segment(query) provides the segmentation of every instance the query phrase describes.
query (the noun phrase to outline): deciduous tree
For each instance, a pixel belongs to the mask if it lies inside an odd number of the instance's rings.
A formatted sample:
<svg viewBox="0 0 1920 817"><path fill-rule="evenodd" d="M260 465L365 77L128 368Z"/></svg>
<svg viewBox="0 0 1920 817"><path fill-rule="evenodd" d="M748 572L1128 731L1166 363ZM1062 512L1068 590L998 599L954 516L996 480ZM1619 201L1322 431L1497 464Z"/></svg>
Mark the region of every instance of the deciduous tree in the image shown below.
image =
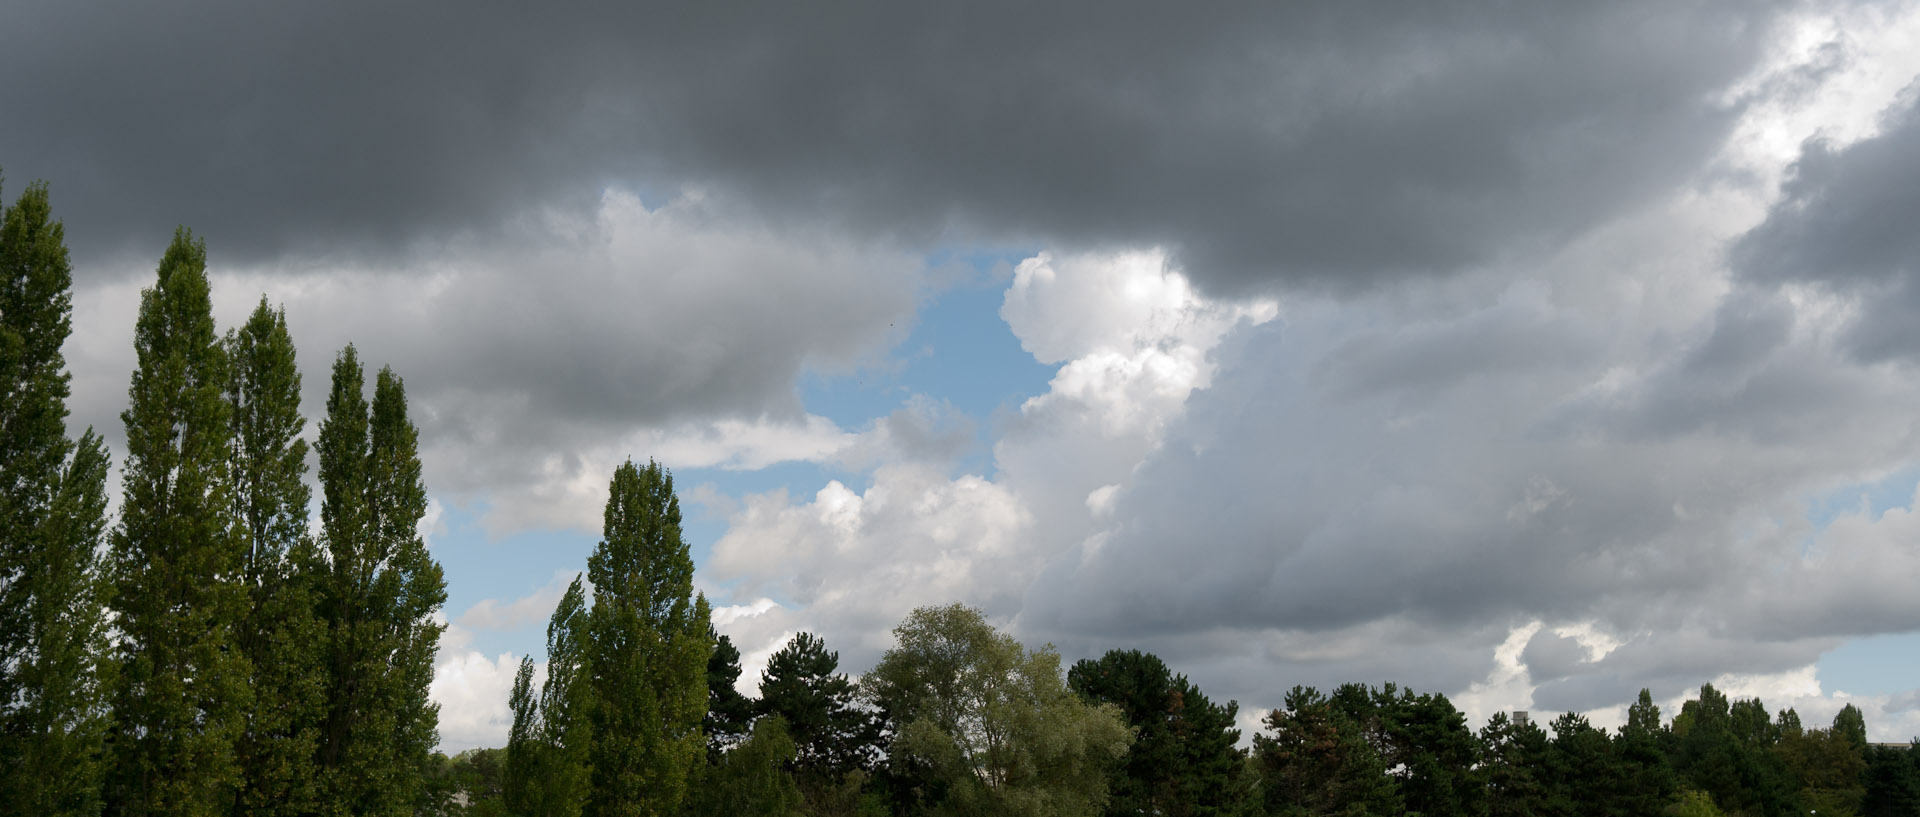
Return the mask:
<svg viewBox="0 0 1920 817"><path fill-rule="evenodd" d="M589 560L589 577L595 592L588 622L592 694L591 782L587 813L593 817L656 817L676 813L684 798L689 770L705 754L701 723L708 699L705 672L713 645L708 636L710 613L705 597L692 592L693 565L681 529L681 515L670 474L655 462L641 469L629 461L615 470L604 515L604 536Z"/></svg>
<svg viewBox="0 0 1920 817"><path fill-rule="evenodd" d="M97 553L105 530L107 451L90 427L75 445L65 435L70 378L60 350L71 330L71 274L62 223L52 220L46 185L33 184L0 217L0 799L24 813L55 815L94 813L98 808L103 766L99 757L106 723L102 676L105 669L104 592Z"/></svg>
<svg viewBox="0 0 1920 817"><path fill-rule="evenodd" d="M319 592L319 610L327 628L328 708L318 748L324 814L408 815L425 796L423 780L437 736L437 706L427 698L439 636L444 627L431 618L446 598L442 570L429 554L417 528L428 507L418 454L417 430L407 416L404 384L389 368L379 371L371 407L364 397L364 375L355 349L350 345L336 358L326 419L319 432L323 537L330 559Z"/></svg>
<svg viewBox="0 0 1920 817"><path fill-rule="evenodd" d="M203 815L230 809L238 779L233 750L250 703L250 668L236 641L236 625L249 609L243 579L245 536L234 513L227 361L213 322L204 245L183 228L177 230L158 267L156 285L143 291L135 333L137 364L124 414L127 442L120 523L110 536L118 665L112 693L114 771L108 799L115 813L145 815Z"/></svg>
<svg viewBox="0 0 1920 817"><path fill-rule="evenodd" d="M318 796L314 758L325 710L324 632L315 614L316 579L325 566L307 530L311 492L306 483L308 444L299 436L306 425L299 408L301 379L284 311L271 309L263 297L245 325L225 339L230 373L227 391L234 440L232 459L235 507L243 538L241 580L248 595L248 613L236 626L236 642L249 661L254 698L236 747L241 780L234 809L240 814L266 815L312 813Z"/></svg>
<svg viewBox="0 0 1920 817"><path fill-rule="evenodd" d="M547 634L547 677L540 694L539 778L528 815L532 817L577 817L588 801L588 775L592 737L593 686L590 679L589 613L581 576L576 575L550 618Z"/></svg>
<svg viewBox="0 0 1920 817"><path fill-rule="evenodd" d="M1082 701L1064 686L1058 655L1049 647L1031 651L988 625L979 610L957 605L916 609L894 632L898 643L862 681L867 695L888 718L893 737L889 752L900 761L918 764L925 773L928 807L941 814L1094 815L1106 806L1108 769L1122 757L1132 737L1120 712L1110 705L1093 706Z"/></svg>

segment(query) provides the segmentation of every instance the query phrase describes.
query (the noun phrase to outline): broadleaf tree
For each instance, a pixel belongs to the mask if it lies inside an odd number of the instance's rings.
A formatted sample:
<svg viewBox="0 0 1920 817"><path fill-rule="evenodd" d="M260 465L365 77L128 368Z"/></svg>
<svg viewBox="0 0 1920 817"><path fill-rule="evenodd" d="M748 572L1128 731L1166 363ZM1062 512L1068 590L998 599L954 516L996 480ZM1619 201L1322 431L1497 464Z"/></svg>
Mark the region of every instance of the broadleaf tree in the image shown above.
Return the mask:
<svg viewBox="0 0 1920 817"><path fill-rule="evenodd" d="M593 687L589 680L588 608L581 576L575 576L550 618L547 634L547 678L540 694L540 776L530 795L530 817L576 817L586 803L592 732L591 720Z"/></svg>
<svg viewBox="0 0 1920 817"><path fill-rule="evenodd" d="M107 802L113 813L140 815L202 815L230 808L238 781L233 749L251 700L250 668L237 643L235 628L249 606L242 576L244 537L233 511L230 408L224 393L228 380L227 358L214 326L204 244L181 227L160 260L155 285L143 291L135 332L137 366L129 390L129 408L122 414L127 436L120 523L110 535L118 671L113 678L112 774Z"/></svg>
<svg viewBox="0 0 1920 817"><path fill-rule="evenodd" d="M106 526L107 449L89 427L76 444L65 436L70 377L60 348L71 332L71 270L61 222L53 220L47 186L33 183L0 217L0 799L27 814L90 814L97 810L103 765L99 756L106 724L102 678L105 671L104 589L98 552Z"/></svg>
<svg viewBox="0 0 1920 817"><path fill-rule="evenodd" d="M709 636L710 610L704 595L693 592L693 564L681 528L681 513L669 472L654 461L640 468L630 460L614 471L604 515L603 538L589 559L589 579L595 591L589 621L589 664L592 689L591 783L586 812L590 817L663 817L677 812L685 798L689 771L705 754L701 722L707 706L706 667L713 647Z"/></svg>
<svg viewBox="0 0 1920 817"><path fill-rule="evenodd" d="M236 508L244 538L241 575L248 597L248 613L237 626L236 641L249 660L255 697L236 747L243 785L236 792L236 812L258 815L311 813L318 795L314 759L325 709L324 637L314 610L315 579L325 567L307 530L311 492L306 483L308 443L300 437L306 423L299 409L301 378L284 311L272 309L263 297L245 324L226 339L231 374L227 389L234 439L232 467Z"/></svg>
<svg viewBox="0 0 1920 817"><path fill-rule="evenodd" d="M387 367L378 372L370 407L364 395L364 375L355 347L347 346L336 359L327 411L318 439L322 504L322 535L328 554L328 572L318 583L318 609L327 629L327 706L318 749L322 814L409 815L428 796L424 781L437 737L438 706L427 698L441 625L432 618L447 596L442 570L428 553L418 528L428 505L418 454L417 430L408 418L403 381Z"/></svg>
<svg viewBox="0 0 1920 817"><path fill-rule="evenodd" d="M1066 687L1058 655L1050 646L1033 651L988 624L979 610L958 605L918 608L894 631L897 643L862 681L864 694L884 713L892 736L888 751L895 775L916 777L920 806L936 814L1055 815L1098 815L1108 802L1107 771L1123 757L1133 737L1120 711L1110 704L1088 705Z"/></svg>

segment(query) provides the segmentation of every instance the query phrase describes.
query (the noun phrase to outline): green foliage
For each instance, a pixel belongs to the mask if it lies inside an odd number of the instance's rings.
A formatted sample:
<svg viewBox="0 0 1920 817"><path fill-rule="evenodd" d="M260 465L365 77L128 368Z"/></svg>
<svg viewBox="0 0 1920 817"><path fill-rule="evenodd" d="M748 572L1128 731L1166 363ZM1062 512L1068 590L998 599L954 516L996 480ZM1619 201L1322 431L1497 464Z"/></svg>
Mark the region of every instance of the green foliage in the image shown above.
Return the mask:
<svg viewBox="0 0 1920 817"><path fill-rule="evenodd" d="M1779 711L1775 726L1777 733L1783 737L1797 735L1805 730L1796 711L1792 707Z"/></svg>
<svg viewBox="0 0 1920 817"><path fill-rule="evenodd" d="M1551 748L1546 733L1530 721L1516 723L1505 712L1496 712L1479 734L1482 755L1480 765L1485 783L1485 801L1489 817L1530 817L1547 813L1551 782L1546 762Z"/></svg>
<svg viewBox="0 0 1920 817"><path fill-rule="evenodd" d="M1779 734L1763 703L1758 698L1735 701L1729 709L1729 729L1734 739L1749 749L1764 749L1772 746L1778 740Z"/></svg>
<svg viewBox="0 0 1920 817"><path fill-rule="evenodd" d="M1230 814L1238 807L1239 783L1245 760L1237 745L1241 733L1234 727L1238 704L1215 705L1183 676L1174 674L1157 656L1133 650L1112 650L1097 660L1078 661L1068 672L1068 686L1086 701L1116 705L1136 734L1123 764L1115 767L1109 779L1110 798L1106 815L1159 814L1176 817Z"/></svg>
<svg viewBox="0 0 1920 817"><path fill-rule="evenodd" d="M1832 724L1832 731L1856 752L1864 755L1868 745L1866 725L1861 710L1851 704L1846 704L1836 715Z"/></svg>
<svg viewBox="0 0 1920 817"><path fill-rule="evenodd" d="M1722 813L1715 805L1710 795L1701 791L1688 789L1680 793L1678 800L1663 812L1670 817L1721 817Z"/></svg>
<svg viewBox="0 0 1920 817"><path fill-rule="evenodd" d="M423 779L437 735L437 706L426 698L441 626L430 618L446 598L443 572L428 554L417 527L428 506L417 451L417 430L408 418L403 382L387 368L378 373L371 407L365 401L363 373L355 349L349 345L336 359L326 419L319 432L323 538L330 557L327 574L320 579L319 608L327 624L327 710L318 753L323 814L407 815L424 796Z"/></svg>
<svg viewBox="0 0 1920 817"><path fill-rule="evenodd" d="M773 715L756 719L748 740L726 753L716 765L694 764L694 777L684 813L688 817L733 817L737 815L763 815L767 817L798 817L802 812L803 797L786 767L797 758L797 748L781 717Z"/></svg>
<svg viewBox="0 0 1920 817"><path fill-rule="evenodd" d="M324 629L315 614L315 583L324 565L307 531L311 492L304 481L308 446L299 436L306 424L299 409L301 379L283 311L271 309L264 296L244 326L225 339L231 372L227 388L234 442L231 467L235 485L235 509L244 539L241 580L248 594L248 614L236 626L236 641L249 660L255 697L236 745L242 783L235 806L239 813L262 815L312 813L318 796L314 758L325 709Z"/></svg>
<svg viewBox="0 0 1920 817"><path fill-rule="evenodd" d="M451 780L451 789L464 796L467 802L466 814L470 817L490 817L494 815L523 814L507 807L505 803L505 787L507 758L505 749L468 749L451 758L447 765L447 775Z"/></svg>
<svg viewBox="0 0 1920 817"><path fill-rule="evenodd" d="M655 462L638 469L630 460L615 471L604 516L604 537L588 561L595 597L588 624L592 693L591 785L586 812L594 817L657 817L676 813L685 797L688 773L705 752L700 727L708 696L705 671L713 646L708 637L710 611L703 595L695 596L692 586L693 565L681 529L681 515L669 473Z"/></svg>
<svg viewBox="0 0 1920 817"><path fill-rule="evenodd" d="M1663 730L1660 708L1653 702L1650 689L1641 689L1635 702L1629 706L1627 722L1621 730L1621 735L1654 740Z"/></svg>
<svg viewBox="0 0 1920 817"><path fill-rule="evenodd" d="M1636 813L1650 813L1658 809L1659 804L1670 801L1677 790L1678 782L1665 748L1669 735L1661 726L1659 708L1653 703L1649 689L1642 689L1636 702L1629 707L1628 720L1614 740L1614 753L1626 779L1624 810Z"/></svg>
<svg viewBox="0 0 1920 817"><path fill-rule="evenodd" d="M573 817L580 814L587 800L589 754L591 750L593 689L588 681L589 621L582 576L576 575L550 618L547 633L547 676L538 700L537 729L530 730L517 763L526 764L517 813L540 817ZM523 661L523 672L531 676L531 664ZM516 709L516 724L521 719Z"/></svg>
<svg viewBox="0 0 1920 817"><path fill-rule="evenodd" d="M1906 747L1870 747L1864 779L1864 794L1861 807L1862 817L1908 817L1920 813L1920 740Z"/></svg>
<svg viewBox="0 0 1920 817"><path fill-rule="evenodd" d="M1854 748L1847 737L1834 730L1812 729L1791 733L1783 737L1774 748L1774 754L1790 776L1797 791L1797 813L1816 811L1821 814L1855 813L1860 809L1865 792L1866 757Z"/></svg>
<svg viewBox="0 0 1920 817"><path fill-rule="evenodd" d="M12 669L10 684L17 692L0 728L0 799L33 814L74 815L98 813L103 769L101 753L108 720L102 680L107 674L102 582L97 552L105 530L108 456L103 443L89 429L83 434L61 478L51 507L38 524L35 546L20 581L27 607L21 633L27 649Z"/></svg>
<svg viewBox="0 0 1920 817"><path fill-rule="evenodd" d="M1277 817L1305 817L1312 815L1382 816L1405 813L1397 786L1387 774L1388 764L1364 736L1362 725L1353 722L1324 695L1311 688L1295 686L1286 696L1282 708L1271 711L1264 721L1273 734L1255 735L1253 755L1257 760L1261 784L1260 797L1267 814Z"/></svg>
<svg viewBox="0 0 1920 817"><path fill-rule="evenodd" d="M727 636L718 633L709 626L709 637L716 644L707 664L706 677L708 696L707 712L702 721L702 731L706 735L710 760L717 763L724 752L746 738L756 709L756 702L738 692L736 685L741 672L739 651Z"/></svg>
<svg viewBox="0 0 1920 817"><path fill-rule="evenodd" d="M90 427L75 445L64 436L69 379L60 349L71 331L70 271L62 224L53 220L46 185L33 184L0 217L0 800L25 814L76 815L97 813L103 767L99 757L107 722L102 678L107 671L101 568L97 554L105 531L107 451Z"/></svg>
<svg viewBox="0 0 1920 817"><path fill-rule="evenodd" d="M1633 781L1605 731L1594 727L1582 716L1569 712L1555 719L1551 726L1554 735L1547 758L1549 792L1547 813L1559 815L1601 815L1624 817L1645 813L1646 804L1637 802ZM1662 796L1655 803L1665 802Z"/></svg>
<svg viewBox="0 0 1920 817"><path fill-rule="evenodd" d="M826 649L822 638L802 631L771 656L761 678L758 713L780 717L798 746L794 765L811 788L835 785L849 773L870 767L877 755L878 725L873 715L858 704L856 687L844 674L838 672L838 653Z"/></svg>
<svg viewBox="0 0 1920 817"><path fill-rule="evenodd" d="M237 778L233 749L250 703L250 667L235 641L235 625L249 610L242 576L245 540L233 510L230 409L223 392L228 383L227 360L213 326L204 245L181 228L160 261L155 286L143 291L135 335L137 361L125 413L127 445L120 524L110 537L118 668L112 692L114 776L108 800L115 813L146 815L207 815L230 807Z"/></svg>
<svg viewBox="0 0 1920 817"><path fill-rule="evenodd" d="M503 774L502 796L506 810L512 815L534 815L543 787L542 767L546 748L542 739L538 704L532 686L534 668L531 656L522 656L509 697L509 709L514 714L508 737Z"/></svg>
<svg viewBox="0 0 1920 817"><path fill-rule="evenodd" d="M1716 804L1728 812L1755 815L1781 815L1793 813L1794 782L1777 755L1754 738L1752 725L1764 718L1764 707L1757 702L1741 702L1742 720L1735 721L1733 704L1710 685L1703 685L1698 699L1685 702L1672 730L1677 738L1673 753L1673 767L1683 786L1708 793ZM1741 725L1743 732L1736 732L1736 724Z"/></svg>
<svg viewBox="0 0 1920 817"><path fill-rule="evenodd" d="M1058 656L1050 647L1031 651L988 625L979 611L959 605L918 608L894 632L898 643L863 680L865 694L880 707L894 735L889 752L900 777L914 777L918 797L933 814L1090 815L1099 813L1107 801L1107 772L1125 753L1132 735L1119 711L1110 705L1091 706L1077 698L1063 683Z"/></svg>

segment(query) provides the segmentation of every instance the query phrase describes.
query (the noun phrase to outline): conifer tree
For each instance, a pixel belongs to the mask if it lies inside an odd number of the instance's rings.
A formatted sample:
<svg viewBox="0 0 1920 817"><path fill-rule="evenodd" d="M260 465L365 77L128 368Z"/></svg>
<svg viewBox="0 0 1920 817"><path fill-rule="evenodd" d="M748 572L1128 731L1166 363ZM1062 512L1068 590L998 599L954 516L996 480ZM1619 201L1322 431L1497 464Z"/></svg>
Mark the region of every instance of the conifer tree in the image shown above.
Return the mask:
<svg viewBox="0 0 1920 817"><path fill-rule="evenodd" d="M823 638L802 631L771 656L760 680L761 699L756 709L762 714L781 717L797 747L796 768L804 774L810 787L835 784L852 771L869 768L876 759L880 727L874 714L859 705L857 689L844 673L838 672L838 652L827 650Z"/></svg>
<svg viewBox="0 0 1920 817"><path fill-rule="evenodd" d="M693 565L681 531L681 515L669 473L655 462L639 469L629 460L615 471L604 516L604 537L589 560L589 577L596 593L589 621L591 682L593 686L590 817L657 817L676 813L684 798L689 770L703 755L701 720L708 699L704 672L713 646L708 636L710 611L705 597L692 592Z"/></svg>
<svg viewBox="0 0 1920 817"><path fill-rule="evenodd" d="M740 654L728 636L719 633L710 626L708 637L714 641L714 648L707 665L706 678L708 693L707 711L702 722L702 729L707 738L709 763L717 764L728 750L745 740L752 724L757 702L737 691L736 684L742 671L739 664Z"/></svg>
<svg viewBox="0 0 1920 817"><path fill-rule="evenodd" d="M250 702L249 665L235 643L235 625L247 611L247 592L241 581L245 540L233 512L230 411L223 392L228 382L227 362L212 319L205 246L182 227L160 260L155 287L143 291L135 337L138 364L129 390L130 406L123 414L128 445L120 523L110 536L118 672L112 687L114 771L107 798L115 813L141 815L198 815L229 809L236 780L233 746Z"/></svg>
<svg viewBox="0 0 1920 817"><path fill-rule="evenodd" d="M71 275L61 222L52 221L46 185L34 184L0 218L0 800L27 814L94 814L98 809L105 713L100 680L104 661L103 592L97 553L105 527L107 451L90 428L74 446L65 435L69 378L60 349L71 329Z"/></svg>
<svg viewBox="0 0 1920 817"><path fill-rule="evenodd" d="M234 438L232 467L236 507L244 537L242 573L250 612L240 623L236 639L252 666L255 700L236 748L243 783L235 807L238 813L261 815L311 813L316 799L314 758L324 706L323 637L313 609L314 580L324 565L307 533L310 490L304 481L308 444L299 437L306 424L299 410L301 380L284 312L271 309L264 296L244 326L226 337L230 374L227 391Z"/></svg>
<svg viewBox="0 0 1920 817"><path fill-rule="evenodd" d="M318 609L327 631L327 708L318 746L322 813L334 815L409 815L427 794L423 781L437 737L437 706L426 697L441 625L430 618L445 600L444 574L428 553L417 527L428 506L417 449L417 431L407 417L403 382L388 368L378 374L371 408L364 399L364 375L355 349L349 345L336 359L327 416L319 432L323 537L329 557L327 573L319 582Z"/></svg>
<svg viewBox="0 0 1920 817"><path fill-rule="evenodd" d="M1217 706L1183 675L1175 674L1159 657L1135 650L1111 650L1100 658L1080 660L1068 671L1068 686L1089 703L1109 703L1118 707L1136 733L1125 759L1110 772L1108 815L1161 814L1182 817L1231 813L1239 804L1234 801L1246 758L1237 748L1240 732L1234 727L1238 709L1236 701Z"/></svg>

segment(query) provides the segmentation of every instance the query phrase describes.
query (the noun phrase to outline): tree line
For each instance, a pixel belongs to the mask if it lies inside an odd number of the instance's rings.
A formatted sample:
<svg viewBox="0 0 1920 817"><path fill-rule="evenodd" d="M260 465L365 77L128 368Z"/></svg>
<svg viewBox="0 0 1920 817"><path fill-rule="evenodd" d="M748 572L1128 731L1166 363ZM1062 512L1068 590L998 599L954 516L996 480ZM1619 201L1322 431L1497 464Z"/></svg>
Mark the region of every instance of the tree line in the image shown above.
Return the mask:
<svg viewBox="0 0 1920 817"><path fill-rule="evenodd" d="M1028 648L965 605L922 607L905 618L878 665L855 681L820 637L801 632L770 657L754 698L739 693L740 656L696 591L671 474L657 463L623 463L611 477L600 542L548 622L544 676L525 658L511 690L507 747L437 754L437 707L427 699L446 584L417 531L427 500L402 379L383 367L371 383L353 346L336 353L324 417L309 451L293 342L284 313L263 298L243 325L220 334L212 316L204 241L177 230L138 309L118 513L108 514L109 451L92 430L66 435L70 377L60 350L71 331L71 266L44 183L29 185L0 223L0 795L8 813L70 815L516 815L520 817L770 815L1681 815L1920 815L1920 749L1868 745L1861 711L1847 705L1826 729L1705 686L1667 721L1645 689L1613 732L1568 712L1542 727L1501 713L1476 732L1445 696L1388 685L1292 689L1243 748L1236 701L1217 703L1155 655L1123 649L1065 667L1053 647ZM318 463L319 516L312 520L309 457Z"/></svg>
<svg viewBox="0 0 1920 817"><path fill-rule="evenodd" d="M894 632L897 644L857 683L838 671L838 656L815 635L799 633L769 659L755 700L736 692L739 652L718 635L703 674L683 666L677 677L689 694L706 693L705 713L660 726L665 734L702 735L707 751L677 755L685 789L655 789L650 806L622 813L707 817L721 815L1112 815L1241 816L1424 815L1428 817L1805 815L1904 817L1920 814L1920 747L1870 745L1862 712L1847 704L1826 728L1804 726L1793 708L1771 713L1759 699L1732 700L1709 684L1667 721L1644 688L1618 730L1595 727L1582 715L1565 712L1544 728L1522 714L1497 713L1477 731L1443 694L1419 694L1393 684L1291 689L1243 749L1236 702L1216 703L1153 654L1121 649L1075 663L1063 673L1053 648L1027 649L965 605L918 608ZM558 668L537 691L530 659L522 664L510 701L515 718L508 747L465 752L442 765L444 785L470 793L467 814L554 817L601 813L582 767L593 764L595 736L578 719L579 707L606 706L580 694L580 675ZM592 652L597 646L565 636L586 609L576 581L549 627L550 660ZM680 633L691 638L698 622L681 622Z"/></svg>
<svg viewBox="0 0 1920 817"><path fill-rule="evenodd" d="M442 626L432 618L445 599L444 578L417 531L428 502L402 379L386 367L374 376L369 400L366 370L352 345L338 352L317 445L320 524L313 526L299 372L284 312L262 300L243 325L220 334L213 317L204 241L177 229L140 301L134 336L137 363L129 385L119 511L109 521L109 452L91 427L73 440L66 433L70 379L61 350L71 331L71 268L62 224L52 218L47 186L36 182L7 207L0 222L0 802L11 815L403 815L430 805L438 708L426 696Z"/></svg>

